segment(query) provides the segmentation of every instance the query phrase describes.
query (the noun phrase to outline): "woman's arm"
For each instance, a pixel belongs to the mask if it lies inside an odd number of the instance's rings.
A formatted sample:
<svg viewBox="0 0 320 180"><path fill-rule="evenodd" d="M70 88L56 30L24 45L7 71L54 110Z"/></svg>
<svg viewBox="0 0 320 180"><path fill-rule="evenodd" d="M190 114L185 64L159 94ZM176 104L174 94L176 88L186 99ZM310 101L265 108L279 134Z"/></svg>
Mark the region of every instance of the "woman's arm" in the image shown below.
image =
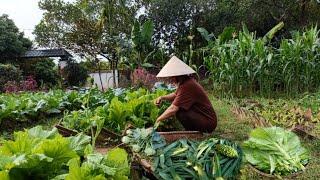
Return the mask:
<svg viewBox="0 0 320 180"><path fill-rule="evenodd" d="M163 100L172 101L174 100L176 96L175 93L170 93L170 94L163 96L161 96L162 101Z"/></svg>
<svg viewBox="0 0 320 180"><path fill-rule="evenodd" d="M171 101L172 102L175 98L176 97L175 93L172 93L170 94L158 97L155 101L155 103L154 101L155 105L160 106L162 101L164 100Z"/></svg>
<svg viewBox="0 0 320 180"><path fill-rule="evenodd" d="M164 114L162 114L157 118L156 122L159 122L169 118L175 115L176 113L179 109L180 108L172 104L165 110L166 111L162 113Z"/></svg>

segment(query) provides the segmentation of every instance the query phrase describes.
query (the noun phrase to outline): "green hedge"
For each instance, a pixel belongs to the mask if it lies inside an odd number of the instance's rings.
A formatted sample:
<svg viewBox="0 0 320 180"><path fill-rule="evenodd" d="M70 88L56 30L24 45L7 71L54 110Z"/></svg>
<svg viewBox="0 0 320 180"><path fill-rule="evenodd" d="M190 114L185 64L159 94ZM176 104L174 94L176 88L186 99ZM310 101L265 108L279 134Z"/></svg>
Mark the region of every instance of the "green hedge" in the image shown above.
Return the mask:
<svg viewBox="0 0 320 180"><path fill-rule="evenodd" d="M9 81L15 81L17 82L21 80L22 78L22 73L20 69L11 64L0 64L0 91L2 92L4 88L4 85Z"/></svg>

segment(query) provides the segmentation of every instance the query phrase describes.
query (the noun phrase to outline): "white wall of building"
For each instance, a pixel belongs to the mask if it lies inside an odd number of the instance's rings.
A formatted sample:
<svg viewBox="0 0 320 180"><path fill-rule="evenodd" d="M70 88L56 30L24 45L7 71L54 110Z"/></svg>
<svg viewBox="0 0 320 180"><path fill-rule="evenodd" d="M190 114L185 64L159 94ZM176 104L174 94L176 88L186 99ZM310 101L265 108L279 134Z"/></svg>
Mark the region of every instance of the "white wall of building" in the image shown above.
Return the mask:
<svg viewBox="0 0 320 180"><path fill-rule="evenodd" d="M61 69L65 68L67 65L67 61L59 61L58 64L60 68Z"/></svg>
<svg viewBox="0 0 320 180"><path fill-rule="evenodd" d="M108 71L106 72L101 72L101 76L103 88L106 89L114 87L116 87L117 84L118 86L118 71L116 71L116 85L113 84L113 75L112 71ZM102 89L100 80L99 75L99 73L97 72L93 73L89 73L90 77L94 79L94 83L93 84L97 86L100 90Z"/></svg>

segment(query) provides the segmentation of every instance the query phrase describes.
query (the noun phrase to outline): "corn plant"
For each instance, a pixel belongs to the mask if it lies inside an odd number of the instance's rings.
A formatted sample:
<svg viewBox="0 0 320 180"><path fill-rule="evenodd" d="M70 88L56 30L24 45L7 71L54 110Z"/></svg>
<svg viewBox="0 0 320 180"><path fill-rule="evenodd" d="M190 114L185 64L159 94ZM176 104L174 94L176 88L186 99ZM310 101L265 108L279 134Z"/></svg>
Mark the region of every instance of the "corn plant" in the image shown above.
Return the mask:
<svg viewBox="0 0 320 180"><path fill-rule="evenodd" d="M289 95L300 92L316 90L320 85L320 72L318 71L320 64L320 45L319 30L315 27L301 33L299 32L294 33L292 39L283 39L280 44L279 48L271 46L268 42L268 38L257 38L255 33L251 33L245 28L239 32L237 36L227 41L223 41L219 37L213 41L205 48L201 48L204 53L204 64L209 71L209 75L221 90L239 95L248 94L259 92L263 95L269 95L276 91L285 92ZM270 32L266 36L271 37ZM275 28L280 29L277 25ZM273 29L271 31L275 33Z"/></svg>
<svg viewBox="0 0 320 180"><path fill-rule="evenodd" d="M295 90L300 91L306 91L313 90L319 87L320 81L320 74L318 70L320 66L320 45L319 30L315 27L302 33L298 32L294 33L293 39L287 39L282 41L280 47L278 51L282 70L281 75L286 92L289 93Z"/></svg>

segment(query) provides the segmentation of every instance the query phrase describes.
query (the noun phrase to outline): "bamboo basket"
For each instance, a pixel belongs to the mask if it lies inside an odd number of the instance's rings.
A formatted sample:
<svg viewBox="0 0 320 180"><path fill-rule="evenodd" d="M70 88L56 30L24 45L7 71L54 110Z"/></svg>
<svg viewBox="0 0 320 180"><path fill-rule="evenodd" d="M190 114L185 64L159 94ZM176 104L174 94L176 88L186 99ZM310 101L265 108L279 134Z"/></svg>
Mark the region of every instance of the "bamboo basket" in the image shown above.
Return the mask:
<svg viewBox="0 0 320 180"><path fill-rule="evenodd" d="M157 132L167 141L165 142L170 143L180 139L184 139L199 140L205 139L207 136L208 135L204 135L202 132L196 131L173 131L169 132Z"/></svg>
<svg viewBox="0 0 320 180"><path fill-rule="evenodd" d="M152 163L146 159L142 157L142 156L137 153L133 153L134 161L141 165L141 166L145 172L149 173L150 174L154 175L154 173L152 169Z"/></svg>
<svg viewBox="0 0 320 180"><path fill-rule="evenodd" d="M319 137L315 137L317 136L311 134L304 129L303 128L302 126L295 126L291 131L295 133L302 138L307 139L313 140L316 139L320 139Z"/></svg>
<svg viewBox="0 0 320 180"><path fill-rule="evenodd" d="M253 166L249 164L248 166L254 171L258 174L264 177L271 179L293 179L297 176L301 174L304 171L300 171L286 176L278 176L270 174L268 174L259 170Z"/></svg>

